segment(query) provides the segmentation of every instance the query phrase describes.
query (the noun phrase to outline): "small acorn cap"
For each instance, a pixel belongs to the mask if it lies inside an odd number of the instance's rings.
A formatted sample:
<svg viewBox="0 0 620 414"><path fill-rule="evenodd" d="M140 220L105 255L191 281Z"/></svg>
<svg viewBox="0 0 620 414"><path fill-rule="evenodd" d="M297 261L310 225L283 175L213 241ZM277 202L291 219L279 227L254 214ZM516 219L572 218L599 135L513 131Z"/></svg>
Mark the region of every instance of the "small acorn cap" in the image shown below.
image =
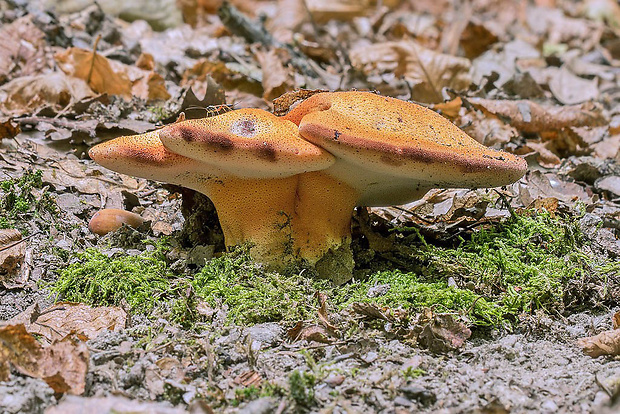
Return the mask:
<svg viewBox="0 0 620 414"><path fill-rule="evenodd" d="M97 212L91 219L88 226L90 231L96 234L103 236L120 228L124 224L134 227L138 227L144 223L144 219L139 215L129 211L118 209L109 208L107 209L103 209Z"/></svg>
<svg viewBox="0 0 620 414"><path fill-rule="evenodd" d="M473 139L445 118L431 110L415 104L366 92L337 92L316 94L294 108L285 118L298 123L302 137L333 154L337 159L336 165L330 169L331 173L356 188L362 193L360 204L371 206L399 204L414 200L431 188L473 188L496 187L513 183L522 177L527 169L527 162L518 156L486 147Z"/></svg>
<svg viewBox="0 0 620 414"><path fill-rule="evenodd" d="M159 130L159 137L166 148L173 152L219 168L231 175L242 178L267 178L286 177L305 172L325 169L334 163L334 156L300 137L297 125L263 110L246 108L232 111L212 117L175 123Z"/></svg>

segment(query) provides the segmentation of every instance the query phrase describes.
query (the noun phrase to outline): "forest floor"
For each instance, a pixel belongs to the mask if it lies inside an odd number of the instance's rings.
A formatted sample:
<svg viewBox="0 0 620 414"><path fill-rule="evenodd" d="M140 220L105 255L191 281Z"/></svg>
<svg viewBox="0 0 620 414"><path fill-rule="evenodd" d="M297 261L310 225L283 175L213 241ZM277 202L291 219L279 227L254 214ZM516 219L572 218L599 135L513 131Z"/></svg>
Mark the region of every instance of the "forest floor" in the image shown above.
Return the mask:
<svg viewBox="0 0 620 414"><path fill-rule="evenodd" d="M411 7L404 2L234 1L216 16L216 2L182 2L184 9L162 0L154 11L134 0L133 23L120 11L61 0L54 11L42 2L0 1L0 363L0 413L215 413L358 413L522 413L529 412L620 413L620 15L616 1L556 2L422 1ZM212 204L203 196L177 187L112 172L89 160L88 148L113 137L143 133L185 115L192 119L244 107L271 109L274 97L298 89L363 89L412 101L439 112L483 144L525 156L530 170L518 183L497 190L432 190L422 199L401 207L357 208L353 215L354 279L340 287L310 277L302 268L276 274L251 261L243 247L226 254ZM87 229L90 218L102 208L119 208L140 214L147 222L138 228L124 227L101 238Z"/></svg>

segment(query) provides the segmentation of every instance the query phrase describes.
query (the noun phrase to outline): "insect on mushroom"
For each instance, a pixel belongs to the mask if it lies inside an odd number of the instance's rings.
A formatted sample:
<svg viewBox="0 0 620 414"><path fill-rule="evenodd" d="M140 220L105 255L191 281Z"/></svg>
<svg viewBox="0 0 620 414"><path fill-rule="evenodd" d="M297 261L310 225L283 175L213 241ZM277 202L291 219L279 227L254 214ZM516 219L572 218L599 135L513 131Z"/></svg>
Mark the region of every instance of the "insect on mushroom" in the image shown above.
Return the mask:
<svg viewBox="0 0 620 414"><path fill-rule="evenodd" d="M418 199L431 188L472 188L495 187L510 184L523 176L527 168L525 160L512 154L484 147L439 114L420 106L370 92L321 92L308 98L281 118L259 109L238 109L209 118L179 122L146 134L118 138L91 148L90 155L96 162L115 171L189 187L205 194L214 202L228 247L250 242L252 258L278 269L294 261L301 261L315 269L319 276L341 284L349 279L354 265L350 247L352 210L356 206L386 206L406 203Z"/></svg>

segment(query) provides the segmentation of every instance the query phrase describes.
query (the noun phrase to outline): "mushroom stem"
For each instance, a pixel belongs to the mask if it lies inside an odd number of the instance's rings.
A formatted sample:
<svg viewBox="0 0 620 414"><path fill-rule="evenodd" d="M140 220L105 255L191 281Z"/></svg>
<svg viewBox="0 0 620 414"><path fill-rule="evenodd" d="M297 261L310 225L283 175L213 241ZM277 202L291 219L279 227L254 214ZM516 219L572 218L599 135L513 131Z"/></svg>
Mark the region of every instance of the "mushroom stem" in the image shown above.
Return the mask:
<svg viewBox="0 0 620 414"><path fill-rule="evenodd" d="M208 196L215 205L224 235L227 248L247 243L251 243L250 253L253 258L276 269L282 269L293 260L291 220L293 215L296 189L298 177L294 176L278 179L245 179L227 176L198 184L194 189ZM273 194L276 188L277 194Z"/></svg>
<svg viewBox="0 0 620 414"><path fill-rule="evenodd" d="M356 205L360 194L350 186L326 173L318 172L300 173L295 202L295 215L293 221L293 232L294 248L296 255L316 270L319 277L329 279L338 284L344 283L351 278L354 264L350 246L351 238L351 218L353 209Z"/></svg>

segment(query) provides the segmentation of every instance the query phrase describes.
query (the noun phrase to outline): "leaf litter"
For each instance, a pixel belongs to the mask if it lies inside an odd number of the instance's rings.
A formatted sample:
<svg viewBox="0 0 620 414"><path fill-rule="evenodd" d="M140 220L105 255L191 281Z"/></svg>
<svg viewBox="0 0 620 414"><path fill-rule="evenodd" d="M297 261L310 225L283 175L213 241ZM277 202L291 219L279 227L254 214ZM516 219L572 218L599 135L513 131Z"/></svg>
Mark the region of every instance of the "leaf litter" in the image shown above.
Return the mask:
<svg viewBox="0 0 620 414"><path fill-rule="evenodd" d="M0 160L3 204L0 226L22 233L19 251L4 250L0 313L3 324L3 363L0 394L13 397L12 411L52 412L130 410L138 412L238 412L293 412L339 406L345 410L447 412L479 411L526 412L616 409L617 360L582 355L577 339L590 355L617 354L617 330L608 317L617 307L620 246L618 89L618 6L610 1L568 2L541 1L522 5L476 1L460 6L451 2L345 1L235 1L216 12L223 2L131 1L118 9L67 1L48 9L45 2L26 8L14 2L0 2L4 14L0 31ZM286 280L219 255L217 227L183 225L182 208L191 210L190 196L175 194L176 189L106 171L85 158L89 146L113 136L141 133L177 119L182 110L188 118L212 116L235 107L262 107L284 114L304 91L271 103L275 97L299 89L367 89L429 105L481 142L526 156L532 170L520 182L501 190L434 190L410 205L358 211L353 219L359 285L345 293L307 283L303 276ZM583 271L584 277L563 280L536 278L505 284L516 262L503 256L522 251L540 259L538 248L558 248L542 226L517 247L507 235L497 234L497 261L486 263L493 274L478 271L468 244L515 216L542 219L548 214L577 223L586 241L573 254L548 256L548 262ZM101 208L126 208L152 221L150 227L123 228L101 239L87 231L88 220ZM185 223L213 223L213 208L207 216L185 217ZM59 298L47 296L62 274L66 283ZM172 234L170 245L160 251L156 239ZM121 273L128 283L119 295L114 294ZM136 269L144 270L142 284L131 284ZM93 305L63 302L70 294ZM518 261L528 273L537 266ZM61 393L84 394L59 400Z"/></svg>

